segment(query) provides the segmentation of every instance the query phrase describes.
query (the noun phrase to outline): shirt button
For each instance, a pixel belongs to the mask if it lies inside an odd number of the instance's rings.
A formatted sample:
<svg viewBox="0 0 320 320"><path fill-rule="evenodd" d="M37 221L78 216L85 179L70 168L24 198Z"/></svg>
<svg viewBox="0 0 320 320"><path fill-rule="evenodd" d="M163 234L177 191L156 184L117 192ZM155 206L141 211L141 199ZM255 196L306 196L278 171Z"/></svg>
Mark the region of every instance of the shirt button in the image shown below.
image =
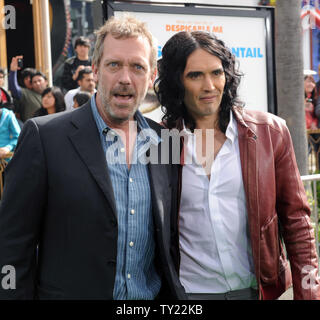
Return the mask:
<svg viewBox="0 0 320 320"><path fill-rule="evenodd" d="M124 150L126 149L122 148L121 147L120 152L124 153L126 151Z"/></svg>
<svg viewBox="0 0 320 320"><path fill-rule="evenodd" d="M131 179L130 177L129 180L132 184L133 180L132 177Z"/></svg>
<svg viewBox="0 0 320 320"><path fill-rule="evenodd" d="M130 212L132 215L135 214L135 210L133 209L132 208Z"/></svg>
<svg viewBox="0 0 320 320"><path fill-rule="evenodd" d="M131 241L129 244L131 248L132 247L134 246L134 242Z"/></svg>
<svg viewBox="0 0 320 320"><path fill-rule="evenodd" d="M127 276L128 279L131 279L131 274L128 273Z"/></svg>

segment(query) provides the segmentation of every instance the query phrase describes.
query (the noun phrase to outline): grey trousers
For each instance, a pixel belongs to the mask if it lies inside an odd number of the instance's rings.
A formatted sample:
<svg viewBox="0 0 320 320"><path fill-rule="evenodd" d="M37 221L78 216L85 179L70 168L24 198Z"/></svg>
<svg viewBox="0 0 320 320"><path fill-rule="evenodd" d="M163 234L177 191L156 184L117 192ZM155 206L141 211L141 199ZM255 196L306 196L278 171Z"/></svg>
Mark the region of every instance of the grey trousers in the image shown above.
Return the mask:
<svg viewBox="0 0 320 320"><path fill-rule="evenodd" d="M258 300L259 298L258 290L256 290L251 288L248 288L244 289L231 291L224 293L187 293L188 299L191 300Z"/></svg>

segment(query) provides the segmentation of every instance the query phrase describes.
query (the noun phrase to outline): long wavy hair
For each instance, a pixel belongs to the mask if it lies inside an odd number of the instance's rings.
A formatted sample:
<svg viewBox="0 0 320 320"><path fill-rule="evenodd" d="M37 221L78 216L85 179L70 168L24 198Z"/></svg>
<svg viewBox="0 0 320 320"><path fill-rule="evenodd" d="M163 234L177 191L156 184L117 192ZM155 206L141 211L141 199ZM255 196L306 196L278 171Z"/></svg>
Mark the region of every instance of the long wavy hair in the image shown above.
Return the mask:
<svg viewBox="0 0 320 320"><path fill-rule="evenodd" d="M235 105L242 107L243 103L238 99L237 92L242 74L236 68L236 64L235 57L222 41L218 39L212 34L201 31L196 31L192 32L180 32L171 37L164 46L162 52L162 57L158 62L158 77L154 85L154 89L159 100L164 114L162 120L169 129L177 127L177 121L183 117L186 125L193 131L195 127L195 121L188 112L184 102L185 90L181 78L185 68L188 57L192 53L197 49L200 48L217 57L221 60L225 75L226 81L218 115L218 125L220 130L225 133L230 117L230 109Z"/></svg>

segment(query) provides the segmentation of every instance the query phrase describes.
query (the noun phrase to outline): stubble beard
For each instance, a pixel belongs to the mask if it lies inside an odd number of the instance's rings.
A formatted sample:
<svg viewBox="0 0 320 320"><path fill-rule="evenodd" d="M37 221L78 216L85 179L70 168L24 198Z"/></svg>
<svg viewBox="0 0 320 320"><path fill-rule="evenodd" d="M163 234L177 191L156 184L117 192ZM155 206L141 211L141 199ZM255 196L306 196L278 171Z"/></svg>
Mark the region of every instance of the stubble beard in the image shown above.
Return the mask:
<svg viewBox="0 0 320 320"><path fill-rule="evenodd" d="M97 89L98 94L99 92L100 99L104 114L106 115L109 120L114 122L117 124L121 124L133 118L134 114L135 114L147 93L147 89L145 90L145 94L142 96L143 98L136 100L135 104L131 112L130 112L124 117L119 117L113 110L111 104L111 100L115 90L111 90L110 92L110 96L108 97L107 93L104 87L102 82L100 82L100 84ZM131 92L130 89L124 89L121 91L126 91ZM117 108L121 108L121 106L114 106Z"/></svg>
<svg viewBox="0 0 320 320"><path fill-rule="evenodd" d="M131 115L131 112L126 115L128 116L122 117L124 116L120 117L113 111L110 101L112 97L112 94L108 97L103 85L99 85L97 92L99 93L101 104L103 111L103 112L109 121L113 122L116 124L121 124L131 118L135 112L135 109Z"/></svg>

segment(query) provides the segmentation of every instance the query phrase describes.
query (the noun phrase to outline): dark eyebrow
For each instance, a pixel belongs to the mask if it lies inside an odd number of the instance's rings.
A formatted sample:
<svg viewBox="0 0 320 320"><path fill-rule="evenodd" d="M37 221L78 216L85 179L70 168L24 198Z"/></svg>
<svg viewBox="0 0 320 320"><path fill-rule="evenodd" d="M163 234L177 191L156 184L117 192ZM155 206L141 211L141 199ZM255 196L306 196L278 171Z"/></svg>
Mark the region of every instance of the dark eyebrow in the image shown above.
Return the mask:
<svg viewBox="0 0 320 320"><path fill-rule="evenodd" d="M223 73L224 71L224 69L223 68L219 68L214 70L211 72L215 72L216 74L216 72Z"/></svg>
<svg viewBox="0 0 320 320"><path fill-rule="evenodd" d="M187 73L186 77L195 77L200 75L203 74L202 72L198 71L191 71Z"/></svg>

